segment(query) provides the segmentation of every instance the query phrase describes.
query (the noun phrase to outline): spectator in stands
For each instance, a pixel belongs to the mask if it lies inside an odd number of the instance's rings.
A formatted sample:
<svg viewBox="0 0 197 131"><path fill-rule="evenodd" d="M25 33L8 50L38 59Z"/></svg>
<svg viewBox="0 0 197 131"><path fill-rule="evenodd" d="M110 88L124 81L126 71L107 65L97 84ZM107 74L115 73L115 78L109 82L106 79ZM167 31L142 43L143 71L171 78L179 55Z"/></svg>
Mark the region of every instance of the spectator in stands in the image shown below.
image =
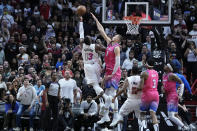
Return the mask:
<svg viewBox="0 0 197 131"><path fill-rule="evenodd" d="M76 69L75 73L74 77L75 76L74 78L76 81L78 87L81 87L82 85L83 80L81 75L79 71L77 70Z"/></svg>
<svg viewBox="0 0 197 131"><path fill-rule="evenodd" d="M126 54L126 58L130 58L129 57L130 50L134 50L135 47L134 46L135 40L131 39L127 39L126 48L127 46Z"/></svg>
<svg viewBox="0 0 197 131"><path fill-rule="evenodd" d="M3 13L0 17L1 19L6 21L9 29L10 27L11 29L11 27L14 23L14 19L12 15L10 15L10 13L7 7L4 7L3 9Z"/></svg>
<svg viewBox="0 0 197 131"><path fill-rule="evenodd" d="M5 59L5 54L2 43L0 43L0 64L4 64L3 63Z"/></svg>
<svg viewBox="0 0 197 131"><path fill-rule="evenodd" d="M27 64L30 58L28 54L26 52L26 48L24 46L20 46L22 47L19 47L19 54L17 55L18 63L18 64L25 63L26 62Z"/></svg>
<svg viewBox="0 0 197 131"><path fill-rule="evenodd" d="M49 123L51 119L51 112L52 114L53 120L52 125L47 127L47 130L51 130L52 129L53 131L57 131L58 129L58 114L59 112L58 107L59 109L58 105L60 101L60 92L61 88L59 82L58 84L57 75L55 72L52 72L51 75L51 82L48 82L46 86L45 85L46 89L46 93L49 95L46 95L46 105L47 109L46 110L46 114L48 114L46 119L47 120L46 123Z"/></svg>
<svg viewBox="0 0 197 131"><path fill-rule="evenodd" d="M4 7L5 7L11 12L15 11L14 10L12 6L8 4L8 1L6 0L2 0L2 4L0 6L0 15L2 15Z"/></svg>
<svg viewBox="0 0 197 131"><path fill-rule="evenodd" d="M9 41L5 46L5 53L6 61L7 59L12 69L17 69L18 65L17 64L17 59L16 61L17 57L16 57L19 52L19 46L15 41L14 36L11 36Z"/></svg>
<svg viewBox="0 0 197 131"><path fill-rule="evenodd" d="M81 106L81 116L79 120L83 123L81 123L82 129L82 130L86 129L85 130L91 131L91 130L93 127L94 122L96 122L98 118L97 117L97 113L98 109L97 104L93 99L93 98L92 94L87 94L86 100L82 101Z"/></svg>
<svg viewBox="0 0 197 131"><path fill-rule="evenodd" d="M13 94L13 96L16 100L16 96L20 85L19 86L19 81L16 79L14 79L11 84L10 88L8 88L9 91L12 96Z"/></svg>
<svg viewBox="0 0 197 131"><path fill-rule="evenodd" d="M4 100L4 97L7 90L7 88L6 84L3 79L2 74L0 74L0 100Z"/></svg>
<svg viewBox="0 0 197 131"><path fill-rule="evenodd" d="M187 59L187 80L190 82L192 79L192 84L197 78L197 67L196 69L197 65L197 49L194 42L190 42L190 43L187 49L184 54L184 57L188 58ZM191 80L191 76L192 74L192 78Z"/></svg>
<svg viewBox="0 0 197 131"><path fill-rule="evenodd" d="M137 59L134 58L135 54L133 50L130 50L129 54L129 58L125 59L125 61L123 63L122 68L128 70L132 69L133 65L133 61Z"/></svg>
<svg viewBox="0 0 197 131"><path fill-rule="evenodd" d="M74 115L71 108L72 108L70 101L70 99L64 98L62 100L62 104L60 108L59 115L59 124L58 128L59 126L58 130L64 130L68 131L66 130L71 130L71 128L73 128L74 119Z"/></svg>
<svg viewBox="0 0 197 131"><path fill-rule="evenodd" d="M170 55L169 58L169 59L174 65L177 69L179 71L181 71L176 73L181 73L182 66L178 59L177 59L175 54L168 54Z"/></svg>
<svg viewBox="0 0 197 131"><path fill-rule="evenodd" d="M23 9L24 14L24 18L28 18L26 17L30 16L31 12L30 4L28 3L27 3L25 5L24 11Z"/></svg>
<svg viewBox="0 0 197 131"><path fill-rule="evenodd" d="M142 56L142 60L138 62L138 67L140 71L145 71L146 69L146 64L147 58L146 54L143 54Z"/></svg>
<svg viewBox="0 0 197 131"><path fill-rule="evenodd" d="M61 98L65 98L70 99L71 103L71 104L75 104L73 103L76 102L76 95L77 85L75 80L71 78L70 73L69 71L66 71L64 75L64 78L60 79L58 83L59 83L62 91L61 92Z"/></svg>
<svg viewBox="0 0 197 131"><path fill-rule="evenodd" d="M43 19L48 20L50 16L50 7L47 3L47 0L43 0L41 5L40 6L40 14L45 18Z"/></svg>
<svg viewBox="0 0 197 131"><path fill-rule="evenodd" d="M191 40L195 42L196 48L197 46L197 23L196 23L194 24L193 25L193 30L190 31L189 34L191 36Z"/></svg>
<svg viewBox="0 0 197 131"><path fill-rule="evenodd" d="M151 52L151 39L150 35L147 35L146 38L146 42L142 45L146 45L149 52Z"/></svg>
<svg viewBox="0 0 197 131"><path fill-rule="evenodd" d="M45 90L45 86L43 85L42 84L42 80L40 79L38 79L37 82L36 86L35 84L34 87L36 91L37 97L38 97L37 100L38 98L37 105L38 103L41 107L42 100L41 96L43 91Z"/></svg>
<svg viewBox="0 0 197 131"><path fill-rule="evenodd" d="M17 113L16 120L17 126L17 130L19 131L21 126L21 116L24 111L27 110L29 114L30 118L29 125L30 123L29 128L30 126L30 131L33 131L34 125L33 125L34 109L35 100L37 99L36 91L33 86L29 83L29 80L26 76L24 80L23 86L19 88L17 95L17 100L20 101L19 109Z"/></svg>
<svg viewBox="0 0 197 131"><path fill-rule="evenodd" d="M178 50L176 45L173 41L170 45L169 55L175 56L173 57L177 59L181 62L182 61L181 58L182 54L181 56L181 53L179 49Z"/></svg>
<svg viewBox="0 0 197 131"><path fill-rule="evenodd" d="M15 131L16 125L16 114L18 110L19 106L19 102L17 102L13 96L14 95L8 94L5 98L6 103L5 104L5 115L4 126L4 130L10 130L12 127Z"/></svg>
<svg viewBox="0 0 197 131"><path fill-rule="evenodd" d="M63 61L61 57L59 57L56 64L56 68L57 70L61 69L61 71L63 67L63 63L66 61ZM64 56L65 56L65 55L64 54Z"/></svg>
<svg viewBox="0 0 197 131"><path fill-rule="evenodd" d="M151 53L148 49L146 45L143 45L142 48L142 50L138 57L138 60L141 61L142 59L142 55L145 54L148 59L151 55Z"/></svg>
<svg viewBox="0 0 197 131"><path fill-rule="evenodd" d="M10 77L11 71L10 65L9 65L8 61L4 61L3 65L4 71L5 69L4 74L4 78L5 82L7 82L9 77Z"/></svg>

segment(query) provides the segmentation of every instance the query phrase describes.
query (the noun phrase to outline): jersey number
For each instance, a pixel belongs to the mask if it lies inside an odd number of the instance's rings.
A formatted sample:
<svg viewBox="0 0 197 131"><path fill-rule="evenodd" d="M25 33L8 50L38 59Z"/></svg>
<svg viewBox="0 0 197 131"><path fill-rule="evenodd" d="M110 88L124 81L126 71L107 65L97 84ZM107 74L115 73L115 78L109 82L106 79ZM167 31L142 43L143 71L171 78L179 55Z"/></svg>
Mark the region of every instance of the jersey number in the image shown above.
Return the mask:
<svg viewBox="0 0 197 131"><path fill-rule="evenodd" d="M92 60L93 56L93 53L85 53L85 57L86 61L91 60Z"/></svg>
<svg viewBox="0 0 197 131"><path fill-rule="evenodd" d="M155 79L151 80L153 81L153 85L152 88L156 88L156 80Z"/></svg>

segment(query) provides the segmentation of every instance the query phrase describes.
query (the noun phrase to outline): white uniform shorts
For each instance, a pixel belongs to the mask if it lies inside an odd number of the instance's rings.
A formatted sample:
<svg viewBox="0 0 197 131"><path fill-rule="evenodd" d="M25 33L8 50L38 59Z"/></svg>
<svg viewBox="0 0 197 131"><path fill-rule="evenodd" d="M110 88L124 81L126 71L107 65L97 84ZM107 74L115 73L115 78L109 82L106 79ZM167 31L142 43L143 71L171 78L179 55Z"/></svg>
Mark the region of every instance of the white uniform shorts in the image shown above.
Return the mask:
<svg viewBox="0 0 197 131"><path fill-rule="evenodd" d="M128 98L124 103L120 109L119 113L121 116L125 116L129 114L129 113L134 111L135 113L135 115L138 119L140 112L140 107L141 99L130 99Z"/></svg>
<svg viewBox="0 0 197 131"><path fill-rule="evenodd" d="M93 64L84 64L84 67L85 77L87 81L87 84L98 83L100 82L100 78L101 68L99 64L95 63Z"/></svg>

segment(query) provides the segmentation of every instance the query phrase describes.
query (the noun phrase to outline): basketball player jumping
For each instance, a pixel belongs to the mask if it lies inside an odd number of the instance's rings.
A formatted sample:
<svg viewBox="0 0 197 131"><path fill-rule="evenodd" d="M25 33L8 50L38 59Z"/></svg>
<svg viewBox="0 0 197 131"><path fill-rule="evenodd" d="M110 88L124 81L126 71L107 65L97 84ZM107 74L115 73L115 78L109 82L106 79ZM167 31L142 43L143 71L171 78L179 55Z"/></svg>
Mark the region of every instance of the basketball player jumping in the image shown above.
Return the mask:
<svg viewBox="0 0 197 131"><path fill-rule="evenodd" d="M147 62L147 70L141 73L141 78L140 87L142 90L141 102L140 107L141 112L140 115L140 119L138 119L139 129L141 131L143 131L143 128L147 128L145 117L146 111L150 111L150 114L153 122L153 126L155 131L159 131L158 121L157 119L156 112L158 108L159 100L159 95L157 90L158 80L158 73L153 68L154 64L154 60L151 58L149 58Z"/></svg>
<svg viewBox="0 0 197 131"><path fill-rule="evenodd" d="M133 111L135 112L135 116L138 118L140 113L139 106L141 102L141 89L139 89L140 81L140 75L138 75L139 70L137 69L139 68L134 66L132 69L132 76L128 77L125 81L123 85L122 91L121 89L113 99L112 102L114 102L114 100L115 100L117 96L121 95L125 90L127 90L127 94L128 98L127 99L121 107L119 111L119 116L116 122L112 126L115 126L118 122L123 121L123 117L127 115L131 112Z"/></svg>
<svg viewBox="0 0 197 131"><path fill-rule="evenodd" d="M88 84L92 85L97 95L101 95L102 96L104 92L102 88L101 88L99 84L100 78L101 69L99 55L98 56L98 51L106 52L104 47L99 45L100 44L92 44L92 41L90 36L87 36L84 38L83 18L81 17L80 16L79 30L80 38L80 42L82 49L82 54L84 65L85 78L86 78Z"/></svg>
<svg viewBox="0 0 197 131"><path fill-rule="evenodd" d="M109 122L110 120L108 113L109 115L109 108L112 103L112 100L113 98L116 94L116 90L118 89L118 85L121 77L120 62L120 45L119 45L121 41L121 35L115 35L112 39L107 36L105 32L103 27L95 16L91 13L93 18L96 22L97 27L100 33L107 43L107 48L105 52L105 76L104 78L106 90L105 88L105 94L109 96L107 100L105 100L105 109L104 114L100 121L96 122L99 124L103 124L105 122ZM116 97L114 104L114 107L113 112L114 110L113 120L111 124L112 125L117 121L118 117L118 101Z"/></svg>
<svg viewBox="0 0 197 131"><path fill-rule="evenodd" d="M184 125L179 116L178 115L178 100L179 100L177 91L176 87L176 83L178 83L180 84L180 88L184 88L184 85L182 81L178 77L176 74L172 73L173 71L172 64L168 64L164 66L164 70L165 74L163 76L163 86L164 90L163 91L165 92L166 96L167 106L168 116L170 120L171 120L180 127L184 130L188 130L188 127L184 126Z"/></svg>

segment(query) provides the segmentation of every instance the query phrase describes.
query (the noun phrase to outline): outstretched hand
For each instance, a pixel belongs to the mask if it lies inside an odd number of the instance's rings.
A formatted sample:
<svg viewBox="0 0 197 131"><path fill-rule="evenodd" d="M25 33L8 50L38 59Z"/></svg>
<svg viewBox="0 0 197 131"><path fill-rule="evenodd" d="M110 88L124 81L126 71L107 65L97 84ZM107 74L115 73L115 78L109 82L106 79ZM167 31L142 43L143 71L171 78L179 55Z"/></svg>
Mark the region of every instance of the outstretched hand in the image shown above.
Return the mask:
<svg viewBox="0 0 197 131"><path fill-rule="evenodd" d="M97 20L96 16L91 12L90 12L94 20Z"/></svg>

